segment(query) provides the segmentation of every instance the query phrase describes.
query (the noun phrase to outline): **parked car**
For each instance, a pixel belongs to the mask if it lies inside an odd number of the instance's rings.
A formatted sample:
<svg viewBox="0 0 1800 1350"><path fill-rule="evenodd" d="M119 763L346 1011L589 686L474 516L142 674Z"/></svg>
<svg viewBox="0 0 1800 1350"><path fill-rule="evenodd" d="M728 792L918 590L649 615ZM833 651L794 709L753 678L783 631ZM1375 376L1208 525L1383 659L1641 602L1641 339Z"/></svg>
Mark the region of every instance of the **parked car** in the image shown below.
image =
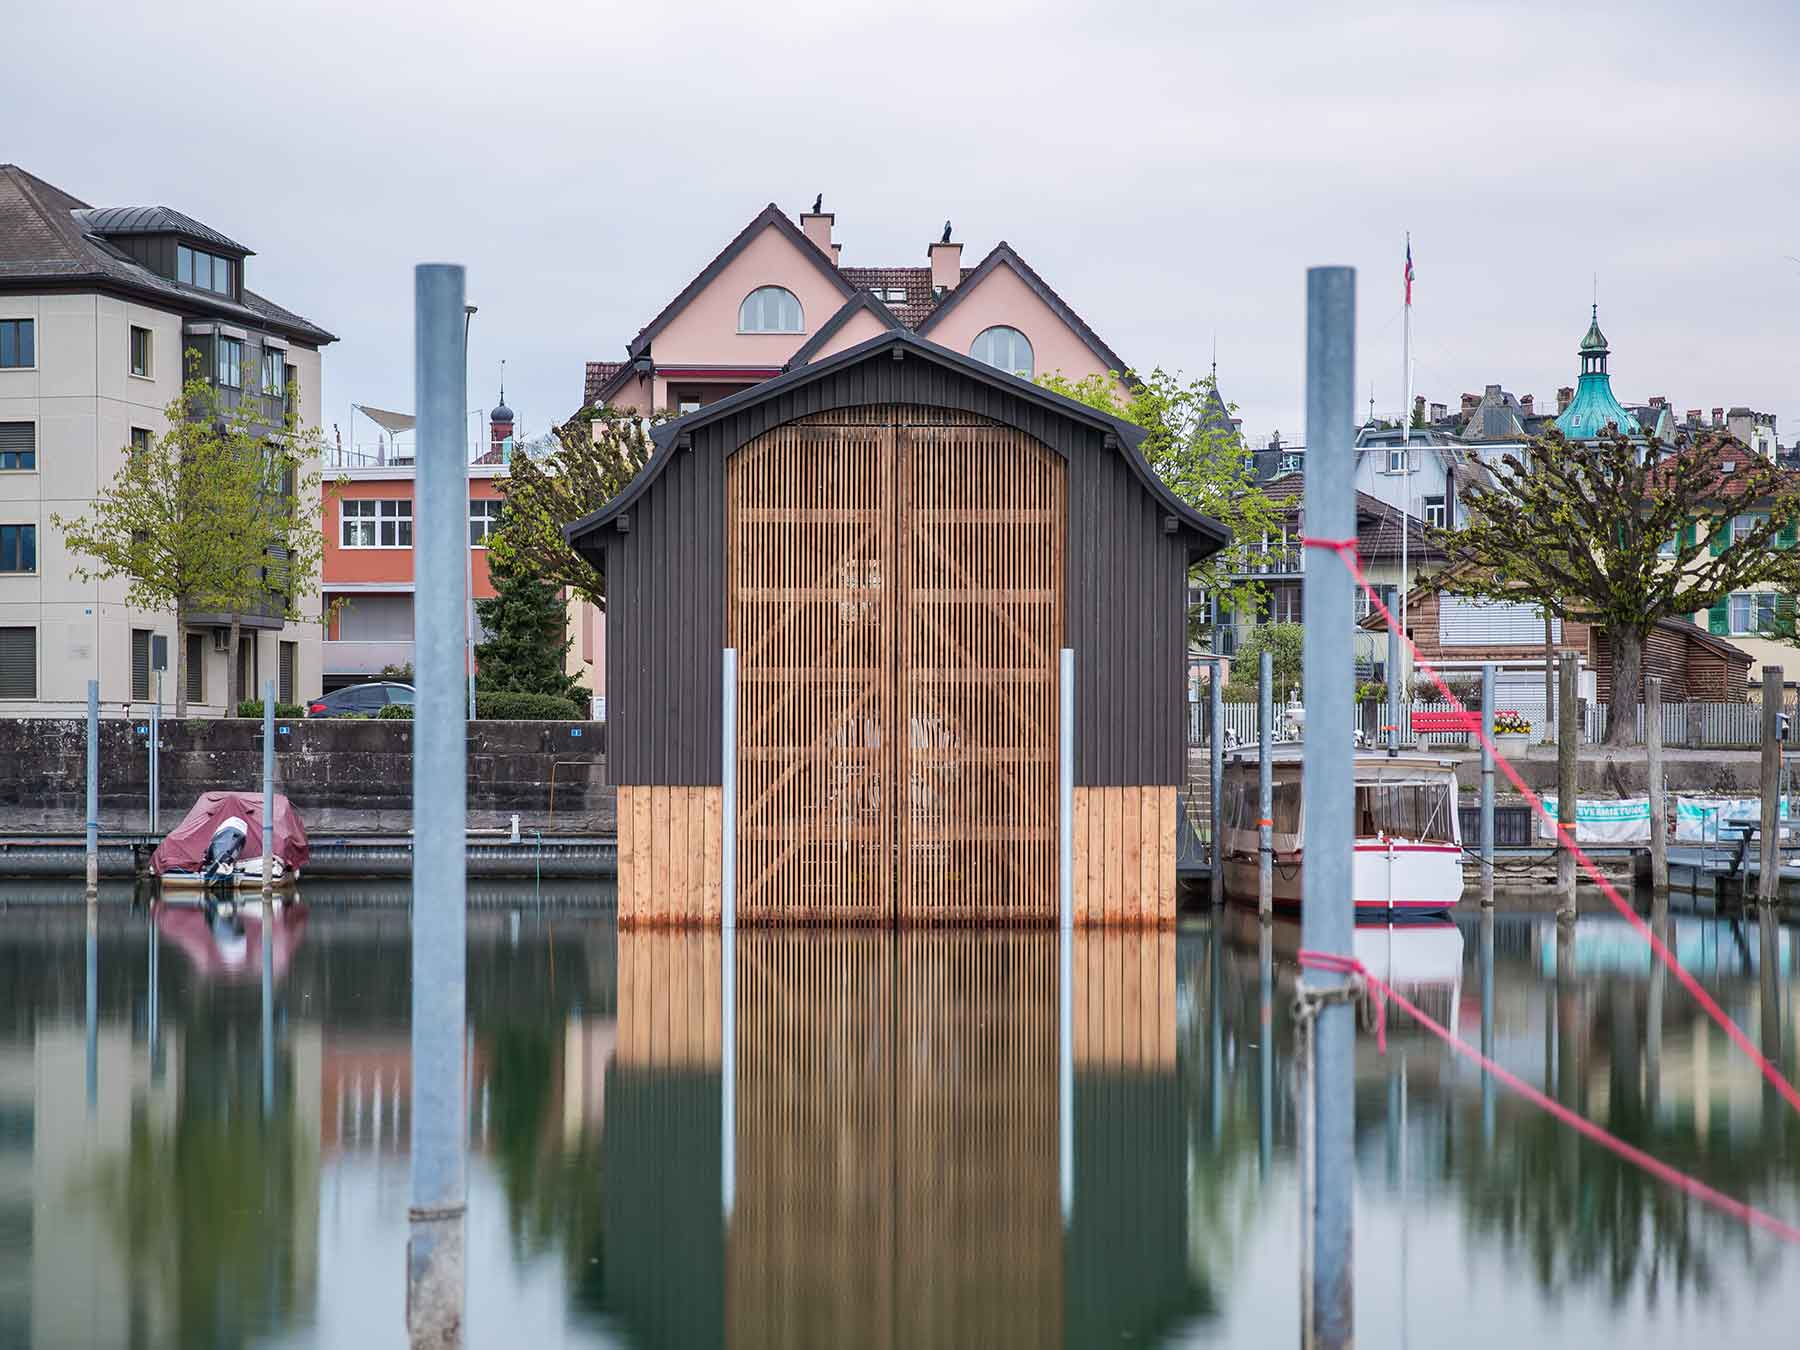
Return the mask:
<svg viewBox="0 0 1800 1350"><path fill-rule="evenodd" d="M341 717L349 715L377 716L383 707L391 703L410 705L414 702L414 689L411 685L395 682L374 682L345 687L309 701L306 715L310 718Z"/></svg>

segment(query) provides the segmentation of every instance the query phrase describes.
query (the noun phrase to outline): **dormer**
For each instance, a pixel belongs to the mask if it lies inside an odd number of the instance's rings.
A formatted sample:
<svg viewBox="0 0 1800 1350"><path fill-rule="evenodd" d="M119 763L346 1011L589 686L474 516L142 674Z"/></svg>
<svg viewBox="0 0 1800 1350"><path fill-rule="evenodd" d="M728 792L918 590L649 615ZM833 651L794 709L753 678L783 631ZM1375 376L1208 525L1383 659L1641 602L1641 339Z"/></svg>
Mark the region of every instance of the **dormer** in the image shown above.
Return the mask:
<svg viewBox="0 0 1800 1350"><path fill-rule="evenodd" d="M126 255L156 275L196 292L242 303L244 262L252 251L187 215L164 206L136 207L84 208L73 213L85 232Z"/></svg>

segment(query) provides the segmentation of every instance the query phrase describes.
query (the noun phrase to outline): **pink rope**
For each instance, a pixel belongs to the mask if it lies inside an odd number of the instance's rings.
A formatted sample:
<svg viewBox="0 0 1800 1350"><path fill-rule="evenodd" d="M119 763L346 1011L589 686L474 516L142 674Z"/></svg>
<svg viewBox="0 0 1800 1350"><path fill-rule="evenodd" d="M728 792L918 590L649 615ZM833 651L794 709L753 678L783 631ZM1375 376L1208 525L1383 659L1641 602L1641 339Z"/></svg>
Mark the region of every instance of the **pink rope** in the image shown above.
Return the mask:
<svg viewBox="0 0 1800 1350"><path fill-rule="evenodd" d="M1786 1241L1800 1244L1800 1228L1721 1192L1638 1149L1544 1094L1460 1039L1352 957L1306 950L1297 953L1301 967L1351 974L1363 980L1377 995L1379 1008L1388 998L1457 1053L1471 1060L1514 1091L1586 1137L1662 1181L1747 1224L1765 1230Z"/></svg>
<svg viewBox="0 0 1800 1350"><path fill-rule="evenodd" d="M1680 983L1795 1111L1800 1112L1800 1093L1760 1051L1678 960L1673 952L1641 918L1578 845L1572 832L1551 816L1538 794L1532 791L1477 720L1472 729L1492 755L1496 765L1541 818L1554 827L1556 836L1619 914L1643 937ZM1338 553L1358 586L1369 595L1373 610L1381 614L1391 631L1399 631L1414 661L1437 686L1446 701L1466 715L1467 710L1432 664L1423 657L1410 635L1399 629L1395 617L1367 578L1354 540L1302 540L1304 544Z"/></svg>

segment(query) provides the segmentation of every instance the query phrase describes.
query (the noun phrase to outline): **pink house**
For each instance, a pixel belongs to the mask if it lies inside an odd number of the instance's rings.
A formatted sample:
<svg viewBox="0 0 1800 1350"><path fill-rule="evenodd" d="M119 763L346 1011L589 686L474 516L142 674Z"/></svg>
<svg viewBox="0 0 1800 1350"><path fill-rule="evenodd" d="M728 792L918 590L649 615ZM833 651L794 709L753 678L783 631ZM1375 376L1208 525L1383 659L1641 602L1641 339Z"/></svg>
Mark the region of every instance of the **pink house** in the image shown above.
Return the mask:
<svg viewBox="0 0 1800 1350"><path fill-rule="evenodd" d="M973 267L963 267L962 244L945 237L927 246L924 266L842 266L832 214L815 209L794 222L771 202L628 343L625 361L587 363L583 406L605 405L624 410L686 412L895 328L911 329L921 337L1029 379L1056 372L1072 380L1125 371L1127 366L1076 312L1003 240Z"/></svg>

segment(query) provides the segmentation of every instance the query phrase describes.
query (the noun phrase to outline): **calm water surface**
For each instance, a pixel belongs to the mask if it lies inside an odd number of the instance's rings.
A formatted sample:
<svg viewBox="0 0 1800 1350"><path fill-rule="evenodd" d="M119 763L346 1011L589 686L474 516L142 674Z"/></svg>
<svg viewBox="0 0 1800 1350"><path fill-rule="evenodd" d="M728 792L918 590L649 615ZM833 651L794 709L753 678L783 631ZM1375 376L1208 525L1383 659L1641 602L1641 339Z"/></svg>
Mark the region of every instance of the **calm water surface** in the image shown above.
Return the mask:
<svg viewBox="0 0 1800 1350"><path fill-rule="evenodd" d="M609 915L525 888L482 892L469 926L469 1332L473 1346L1277 1346L1297 1343L1297 1212L1290 1091L1293 928L1278 925L1265 950L1253 919L1201 919L1173 935L1077 936L1073 956L1072 1176L1061 1171L1057 938L1052 934L741 934L729 959L718 936L618 933ZM257 923L240 935L111 896L95 922L37 889L0 895L0 1347L402 1346L408 1162L409 936L403 892L319 885L277 931L266 999ZM1357 1056L1357 1309L1365 1346L1748 1346L1793 1344L1800 1315L1800 1253L1684 1201L1510 1097L1407 1025L1393 1025L1386 1056L1365 1036ZM1587 917L1566 941L1544 915L1504 915L1359 935L1359 952L1472 1042L1487 1035L1505 1065L1638 1144L1757 1205L1800 1220L1800 1124L1618 922ZM1671 932L1682 958L1757 1042L1794 1073L1800 933L1753 922L1676 916ZM719 997L725 959L736 973L734 1018Z"/></svg>

